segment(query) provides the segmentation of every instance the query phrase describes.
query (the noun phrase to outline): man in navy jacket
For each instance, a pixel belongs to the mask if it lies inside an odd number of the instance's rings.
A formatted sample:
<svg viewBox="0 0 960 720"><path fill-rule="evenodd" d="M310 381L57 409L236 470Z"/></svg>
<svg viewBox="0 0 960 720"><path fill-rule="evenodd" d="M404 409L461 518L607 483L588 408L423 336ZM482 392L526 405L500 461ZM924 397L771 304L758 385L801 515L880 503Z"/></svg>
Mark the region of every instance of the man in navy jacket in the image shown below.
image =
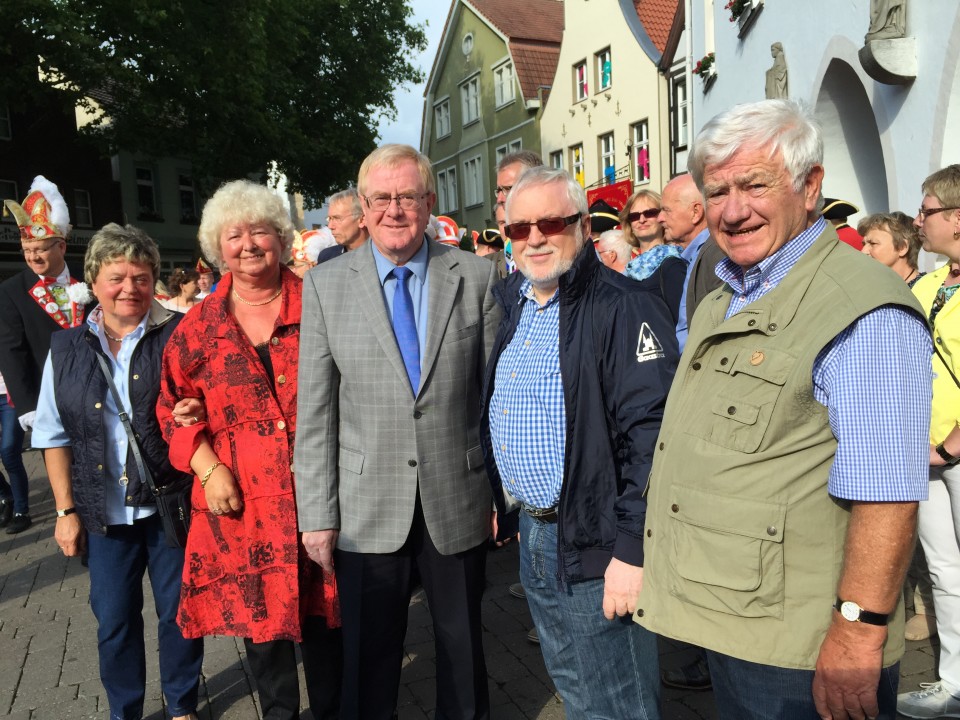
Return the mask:
<svg viewBox="0 0 960 720"><path fill-rule="evenodd" d="M508 277L495 289L505 312L485 375L482 439L498 512L498 539L520 530L521 578L539 635L546 665L571 715L595 717L658 718L659 680L655 636L630 626L642 580L645 489L665 401L678 358L673 322L664 301L634 282L602 266L589 240L590 220L584 191L565 171L536 167L523 174L508 198L506 234L511 239L520 273Z"/></svg>

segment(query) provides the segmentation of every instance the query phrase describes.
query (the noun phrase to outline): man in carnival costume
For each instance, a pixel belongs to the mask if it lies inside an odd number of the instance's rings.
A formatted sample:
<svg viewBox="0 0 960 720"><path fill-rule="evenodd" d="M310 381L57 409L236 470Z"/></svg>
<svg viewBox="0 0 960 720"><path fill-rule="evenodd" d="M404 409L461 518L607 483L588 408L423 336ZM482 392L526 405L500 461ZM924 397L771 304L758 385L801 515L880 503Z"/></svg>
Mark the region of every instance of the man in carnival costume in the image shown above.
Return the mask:
<svg viewBox="0 0 960 720"><path fill-rule="evenodd" d="M199 258L194 269L199 274L198 285L199 290L195 297L199 300L210 294L214 285L215 280L212 268L206 262L203 258Z"/></svg>

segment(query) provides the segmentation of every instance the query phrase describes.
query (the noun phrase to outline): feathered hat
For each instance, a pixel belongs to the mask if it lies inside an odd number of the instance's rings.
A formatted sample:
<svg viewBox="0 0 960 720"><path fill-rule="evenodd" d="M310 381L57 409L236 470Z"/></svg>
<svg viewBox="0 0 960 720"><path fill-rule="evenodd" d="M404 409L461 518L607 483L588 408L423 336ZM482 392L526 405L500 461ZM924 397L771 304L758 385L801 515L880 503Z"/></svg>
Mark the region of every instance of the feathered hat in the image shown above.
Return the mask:
<svg viewBox="0 0 960 720"><path fill-rule="evenodd" d="M56 185L42 176L36 176L22 205L13 200L4 200L5 207L13 215L20 229L21 241L38 241L50 238L66 239L71 229L68 208Z"/></svg>

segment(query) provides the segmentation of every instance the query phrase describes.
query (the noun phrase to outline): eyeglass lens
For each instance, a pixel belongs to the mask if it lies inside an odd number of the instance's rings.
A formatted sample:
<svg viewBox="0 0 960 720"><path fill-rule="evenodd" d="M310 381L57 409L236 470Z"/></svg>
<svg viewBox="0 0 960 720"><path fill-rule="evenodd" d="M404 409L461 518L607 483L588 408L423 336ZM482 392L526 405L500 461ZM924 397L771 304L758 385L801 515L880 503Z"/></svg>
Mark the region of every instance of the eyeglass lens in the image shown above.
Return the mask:
<svg viewBox="0 0 960 720"><path fill-rule="evenodd" d="M645 210L632 212L627 215L627 221L632 223L641 219L641 217L648 219L654 219L659 215L660 211L658 208L650 208Z"/></svg>
<svg viewBox="0 0 960 720"><path fill-rule="evenodd" d="M570 216L562 218L545 218L532 223L530 222L524 222L509 224L505 226L506 235L512 240L523 240L528 238L530 234L532 226L535 225L540 233L545 236L551 236L561 233L568 226L574 223L581 217L579 212Z"/></svg>

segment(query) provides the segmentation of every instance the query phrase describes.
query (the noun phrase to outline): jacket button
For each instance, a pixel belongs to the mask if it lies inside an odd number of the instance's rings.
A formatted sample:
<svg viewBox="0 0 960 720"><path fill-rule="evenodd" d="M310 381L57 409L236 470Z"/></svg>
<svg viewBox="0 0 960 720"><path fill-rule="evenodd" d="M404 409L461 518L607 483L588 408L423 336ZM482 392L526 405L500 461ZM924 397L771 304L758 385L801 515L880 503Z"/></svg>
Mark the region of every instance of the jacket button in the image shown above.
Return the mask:
<svg viewBox="0 0 960 720"><path fill-rule="evenodd" d="M422 416L422 412L418 410L414 411L413 415L414 419L420 419Z"/></svg>
<svg viewBox="0 0 960 720"><path fill-rule="evenodd" d="M411 467L415 467L417 466L417 462L415 459L412 459L408 460L408 465Z"/></svg>
<svg viewBox="0 0 960 720"><path fill-rule="evenodd" d="M732 406L728 407L727 411L729 415L734 415L736 412L736 408L735 406Z"/></svg>
<svg viewBox="0 0 960 720"><path fill-rule="evenodd" d="M270 341L272 343L271 344L275 346L279 344L279 338L275 337L272 337Z"/></svg>
<svg viewBox="0 0 960 720"><path fill-rule="evenodd" d="M702 367L700 362L696 362L692 363L691 368L696 371L701 369L701 367Z"/></svg>
<svg viewBox="0 0 960 720"><path fill-rule="evenodd" d="M139 380L139 374L134 374L132 377L133 380Z"/></svg>
<svg viewBox="0 0 960 720"><path fill-rule="evenodd" d="M774 332L778 330L778 324L776 323L770 323L767 328L769 332Z"/></svg>
<svg viewBox="0 0 960 720"><path fill-rule="evenodd" d="M729 360L728 358L724 357L725 358L721 358L720 363L721 366L725 366L728 364Z"/></svg>
<svg viewBox="0 0 960 720"><path fill-rule="evenodd" d="M662 451L664 449L665 445L663 442L660 442L659 445L659 449Z"/></svg>
<svg viewBox="0 0 960 720"><path fill-rule="evenodd" d="M777 535L777 528L774 526L769 526L766 531L768 535L773 536Z"/></svg>
<svg viewBox="0 0 960 720"><path fill-rule="evenodd" d="M101 409L102 407L102 403L98 402L94 404L96 409Z"/></svg>
<svg viewBox="0 0 960 720"><path fill-rule="evenodd" d="M747 325L751 327L755 326L757 323L755 319L752 319L748 321Z"/></svg>
<svg viewBox="0 0 960 720"><path fill-rule="evenodd" d="M286 426L286 425L285 421L281 420L277 422L276 427L280 430L284 430Z"/></svg>
<svg viewBox="0 0 960 720"><path fill-rule="evenodd" d="M679 505L677 504L673 504L671 507L671 511L675 513L679 512Z"/></svg>
<svg viewBox="0 0 960 720"><path fill-rule="evenodd" d="M277 383L283 385L286 381L286 376L282 374L277 377Z"/></svg>
<svg viewBox="0 0 960 720"><path fill-rule="evenodd" d="M647 529L646 533L647 537L652 537L652 530L648 529Z"/></svg>

